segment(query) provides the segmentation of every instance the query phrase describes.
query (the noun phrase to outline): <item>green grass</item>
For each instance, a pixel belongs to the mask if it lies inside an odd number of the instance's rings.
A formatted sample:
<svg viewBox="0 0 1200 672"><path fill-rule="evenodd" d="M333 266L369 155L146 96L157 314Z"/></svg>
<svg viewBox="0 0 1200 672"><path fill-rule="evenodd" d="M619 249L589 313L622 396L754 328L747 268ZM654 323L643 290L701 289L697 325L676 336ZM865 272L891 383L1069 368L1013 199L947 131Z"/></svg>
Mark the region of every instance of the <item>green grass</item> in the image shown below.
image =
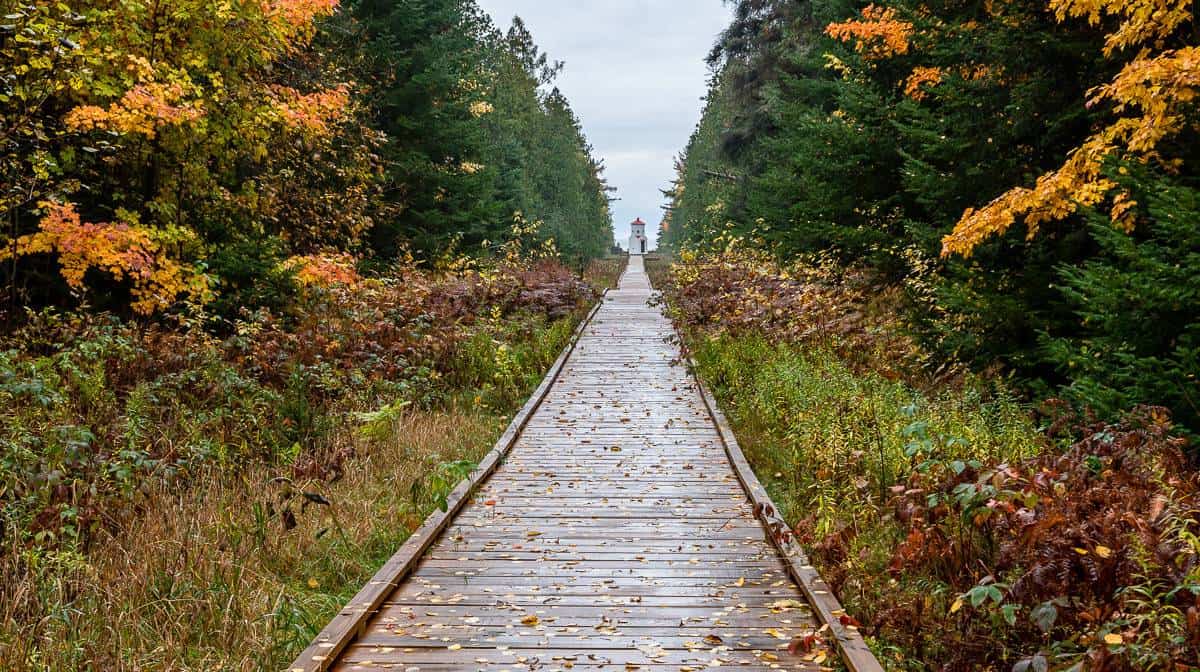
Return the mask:
<svg viewBox="0 0 1200 672"><path fill-rule="evenodd" d="M903 529L890 512L891 488L927 461L1011 461L1039 453L1045 444L1026 407L1001 385L970 377L960 385L934 393L922 392L875 372L856 372L831 352L770 343L758 336L696 337L690 339L700 376L710 385L733 426L748 459L789 522L796 526L805 545L816 548L814 559L850 611L871 619L881 591L904 590L926 593L932 599L953 599L942 585L898 585L887 573L892 550L903 537ZM825 557L820 550L832 539L836 557ZM887 644L876 642L879 651Z"/></svg>

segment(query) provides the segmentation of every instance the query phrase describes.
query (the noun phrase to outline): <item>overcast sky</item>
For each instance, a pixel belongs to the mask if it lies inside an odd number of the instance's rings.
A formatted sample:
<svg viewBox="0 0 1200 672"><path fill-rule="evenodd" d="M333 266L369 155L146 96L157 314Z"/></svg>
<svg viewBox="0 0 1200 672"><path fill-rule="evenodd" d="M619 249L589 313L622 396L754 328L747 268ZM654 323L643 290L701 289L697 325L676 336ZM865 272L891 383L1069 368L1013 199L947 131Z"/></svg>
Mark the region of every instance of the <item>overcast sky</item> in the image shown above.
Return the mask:
<svg viewBox="0 0 1200 672"><path fill-rule="evenodd" d="M700 116L708 73L704 60L716 36L728 23L730 11L718 0L477 0L499 26L506 30L514 14L524 18L536 42L551 59L565 61L566 67L556 84L569 99L597 156L604 160L608 182L618 189L613 207L616 240L627 247L630 222L637 216L648 222L647 233L653 240L663 213L660 188L666 188L673 177L673 157L684 147Z"/></svg>

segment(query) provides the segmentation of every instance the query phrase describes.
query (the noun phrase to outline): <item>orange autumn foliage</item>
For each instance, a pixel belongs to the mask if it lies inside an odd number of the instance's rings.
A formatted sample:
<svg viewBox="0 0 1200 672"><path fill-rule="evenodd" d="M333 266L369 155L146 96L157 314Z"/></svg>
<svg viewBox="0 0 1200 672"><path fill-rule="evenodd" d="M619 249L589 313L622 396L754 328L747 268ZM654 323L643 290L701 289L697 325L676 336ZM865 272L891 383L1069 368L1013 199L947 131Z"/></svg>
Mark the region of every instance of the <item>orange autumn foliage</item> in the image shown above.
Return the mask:
<svg viewBox="0 0 1200 672"><path fill-rule="evenodd" d="M913 69L912 73L905 81L903 85L905 95L912 99L920 101L926 98L927 94L923 87L936 85L943 80L944 74L941 68L920 66Z"/></svg>
<svg viewBox="0 0 1200 672"><path fill-rule="evenodd" d="M159 128L170 125L180 125L200 118L203 114L203 105L192 97L183 85L177 83L165 84L151 81L134 86L115 102L105 107L90 105L80 106L70 111L63 120L68 128L75 131L107 130L125 134L140 134L152 139Z"/></svg>
<svg viewBox="0 0 1200 672"><path fill-rule="evenodd" d="M1200 81L1200 48L1189 46L1153 54L1190 15L1191 0L1051 0L1050 7L1060 19L1085 16L1095 24L1104 14L1123 17L1124 21L1106 40L1105 54L1130 46L1142 46L1139 55L1124 67L1110 83L1091 90L1088 107L1109 102L1117 118L1083 142L1058 169L1040 176L1032 188L1015 187L980 209L968 209L950 234L943 239L943 256L957 255L969 256L978 245L990 237L1005 233L1020 217L1025 222L1031 239L1043 223L1063 219L1083 207L1093 207L1107 203L1112 223L1127 230L1133 228L1135 200L1104 174L1104 165L1113 158L1155 163L1170 171L1178 168L1178 161L1161 155L1157 148L1165 140L1196 126L1193 107Z"/></svg>
<svg viewBox="0 0 1200 672"><path fill-rule="evenodd" d="M884 8L873 5L869 5L861 11L862 19L830 24L825 29L826 34L835 39L845 42L854 41L856 50L869 60L880 60L908 53L914 28L912 23L898 19L895 8Z"/></svg>
<svg viewBox="0 0 1200 672"><path fill-rule="evenodd" d="M277 17L290 26L297 28L306 28L317 18L332 14L340 4L340 0L263 0L262 4L265 13L270 16Z"/></svg>
<svg viewBox="0 0 1200 672"><path fill-rule="evenodd" d="M901 85L905 95L914 100L920 101L926 99L928 94L927 88L936 86L945 80L948 74L947 70L939 67L917 66ZM964 80L977 81L1002 77L1003 69L986 65L962 66L952 70Z"/></svg>
<svg viewBox="0 0 1200 672"><path fill-rule="evenodd" d="M337 87L308 94L303 94L289 87L273 87L277 98L274 106L287 127L314 135L327 134L330 125L344 119L348 111L350 89L345 83Z"/></svg>
<svg viewBox="0 0 1200 672"><path fill-rule="evenodd" d="M181 293L204 299L209 290L207 278L166 255L148 229L123 223L103 223L83 222L73 204L46 202L41 205L46 210L37 232L18 237L12 249L0 250L0 259L47 253L56 255L62 277L73 290L80 291L85 288L85 274L93 269L106 273L115 279L131 282L134 300L131 306L137 313L150 314L169 307Z"/></svg>
<svg viewBox="0 0 1200 672"><path fill-rule="evenodd" d="M356 269L356 260L351 254L317 254L292 257L285 263L285 267L295 272L297 282L304 286L328 287L335 285L355 286L362 279Z"/></svg>

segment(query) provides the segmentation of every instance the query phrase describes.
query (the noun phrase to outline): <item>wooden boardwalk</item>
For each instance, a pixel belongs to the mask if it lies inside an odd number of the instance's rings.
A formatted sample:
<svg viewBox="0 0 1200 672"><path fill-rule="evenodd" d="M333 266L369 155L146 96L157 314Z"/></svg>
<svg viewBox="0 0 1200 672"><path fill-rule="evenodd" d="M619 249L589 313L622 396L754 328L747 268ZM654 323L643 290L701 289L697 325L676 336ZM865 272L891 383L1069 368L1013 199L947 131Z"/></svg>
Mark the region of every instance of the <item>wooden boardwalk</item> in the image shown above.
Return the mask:
<svg viewBox="0 0 1200 672"><path fill-rule="evenodd" d="M681 358L670 322L646 302L652 293L639 257L633 257L618 289L610 292L580 333L573 350L557 366L511 430L508 445L457 494L457 509L427 524L397 556L293 665L294 670L594 670L819 669L838 658L837 638L849 644L852 669L878 669L851 628L822 626L838 608L821 587L803 589L804 572L812 572L802 556L788 558L764 528L765 496L737 452L731 460L723 420L713 414ZM790 641L817 633L827 643L796 655L786 651Z"/></svg>

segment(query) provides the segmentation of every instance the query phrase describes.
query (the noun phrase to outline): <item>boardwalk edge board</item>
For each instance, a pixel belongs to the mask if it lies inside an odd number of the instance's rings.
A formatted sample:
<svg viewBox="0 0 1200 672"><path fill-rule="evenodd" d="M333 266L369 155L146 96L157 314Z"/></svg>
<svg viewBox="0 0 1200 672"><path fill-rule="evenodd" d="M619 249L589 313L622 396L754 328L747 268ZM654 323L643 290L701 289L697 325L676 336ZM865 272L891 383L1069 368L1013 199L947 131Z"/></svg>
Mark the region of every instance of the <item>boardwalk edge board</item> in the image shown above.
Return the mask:
<svg viewBox="0 0 1200 672"><path fill-rule="evenodd" d="M717 404L715 398L698 375L694 360L689 355L685 360L689 371L696 383L705 407L715 423L730 462L733 466L738 479L754 507L755 514L772 543L784 559L789 571L821 620L833 635L844 663L851 672L882 672L883 668L868 647L856 627L843 624L842 618L846 613L837 598L810 563L804 550L790 534L781 537L775 530L789 531L790 527L779 514L779 510L754 473L724 415Z"/></svg>
<svg viewBox="0 0 1200 672"><path fill-rule="evenodd" d="M517 413L492 449L471 473L451 491L446 500L446 511L435 510L348 604L330 622L288 668L288 672L325 672L344 650L362 635L364 627L370 618L409 574L424 554L464 507L481 484L494 472L516 443L525 427L552 388L586 328L603 305L608 294L606 289L597 302L576 328L567 344L527 402Z"/></svg>

